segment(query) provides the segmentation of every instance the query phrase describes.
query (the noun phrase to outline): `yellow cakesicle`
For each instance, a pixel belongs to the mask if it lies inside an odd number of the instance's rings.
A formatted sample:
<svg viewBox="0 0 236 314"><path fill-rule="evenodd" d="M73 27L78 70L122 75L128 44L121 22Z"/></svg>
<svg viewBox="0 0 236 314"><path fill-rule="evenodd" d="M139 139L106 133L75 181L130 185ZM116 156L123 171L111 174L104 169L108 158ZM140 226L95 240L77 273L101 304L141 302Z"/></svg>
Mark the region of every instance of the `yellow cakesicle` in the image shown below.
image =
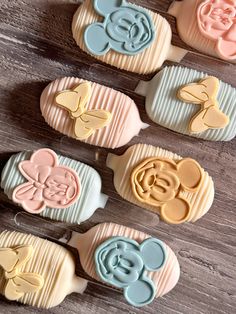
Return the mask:
<svg viewBox="0 0 236 314"><path fill-rule="evenodd" d="M160 148L144 144L138 144L131 147L121 156L117 156L113 154L109 154L107 160L107 166L114 171L114 184L117 191L123 198L141 207L160 214L162 219L167 222L173 224L179 224L188 221L194 222L207 213L213 203L214 195L214 185L211 177L202 168L196 161L190 158L183 158L173 153Z"/></svg>
<svg viewBox="0 0 236 314"><path fill-rule="evenodd" d="M87 280L80 278L75 275L75 261L71 253L64 248L56 244L39 238L29 234L29 235L17 232L3 231L0 235L0 293L5 296L8 300L17 301L21 303L26 304L40 308L50 308L59 305L64 299L68 295L74 292L83 293L87 285Z"/></svg>
<svg viewBox="0 0 236 314"><path fill-rule="evenodd" d="M87 48L85 40L85 32L86 28L95 23L99 24L104 21L104 17L96 11L96 2L101 12L100 6L105 8L106 14L112 6L112 2L116 6L114 14L110 17L114 22L112 27L117 31L123 29L122 25L127 17L122 15L118 22L114 20L118 14L123 14L128 11L126 7L127 3L130 9L143 12L144 9L138 6L125 1L101 0L85 0L81 6L77 10L73 18L72 27L73 36L78 46L84 51L92 55L99 60L121 69L142 74L146 74L154 72L161 67L165 60L168 60L178 62L184 57L187 52L186 50L176 47L171 44L172 34L171 27L167 20L160 15L149 10L145 10L145 14L148 14L152 22L155 35L154 39L147 48L136 54L131 55L111 49L103 55L97 55L93 53ZM129 44L132 43L132 35L136 27L141 33L141 29L146 29L141 27L139 21L134 22L129 21L132 28L127 32L129 39ZM94 35L94 42L101 41L99 37ZM122 33L119 33L118 39L122 38ZM114 26L116 22L118 25ZM135 41L138 38L134 38Z"/></svg>

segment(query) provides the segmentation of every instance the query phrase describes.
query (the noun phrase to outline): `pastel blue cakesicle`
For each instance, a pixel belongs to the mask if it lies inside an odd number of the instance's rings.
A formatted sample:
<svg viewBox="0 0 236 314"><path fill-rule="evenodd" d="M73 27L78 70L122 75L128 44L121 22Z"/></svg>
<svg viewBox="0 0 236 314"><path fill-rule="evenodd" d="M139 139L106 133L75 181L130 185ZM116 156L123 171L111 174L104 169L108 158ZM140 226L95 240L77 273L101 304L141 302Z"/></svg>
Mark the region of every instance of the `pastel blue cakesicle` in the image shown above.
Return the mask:
<svg viewBox="0 0 236 314"><path fill-rule="evenodd" d="M102 183L101 178L97 171L87 165L75 160L55 154L52 150L46 149L42 149L33 153L29 151L19 153L11 157L6 164L2 172L1 179L1 186L8 198L17 203L29 212L43 216L54 220L78 224L90 218L97 208L104 208L108 199L106 195L101 193ZM53 156L58 164L45 165L45 158L38 160L39 153L44 153L43 157ZM36 156L33 161L31 156Z"/></svg>
<svg viewBox="0 0 236 314"><path fill-rule="evenodd" d="M207 74L191 69L178 66L166 67L155 76L151 81L147 82L141 81L136 89L137 93L146 97L146 111L151 120L162 126L177 132L199 138L212 141L228 141L233 139L236 135L236 89L229 85L213 77L209 77ZM217 88L213 91L208 93L209 98L204 98L206 95L205 89L207 88L204 84L210 79L216 81ZM202 124L202 132L191 132L189 126L197 121ZM211 126L208 122L209 119L214 120L220 125L223 119L223 127L217 128L215 125ZM193 89L193 85L198 85L197 88L199 95L194 95L190 93ZM179 94L183 95L180 98ZM215 106L212 106L213 102Z"/></svg>

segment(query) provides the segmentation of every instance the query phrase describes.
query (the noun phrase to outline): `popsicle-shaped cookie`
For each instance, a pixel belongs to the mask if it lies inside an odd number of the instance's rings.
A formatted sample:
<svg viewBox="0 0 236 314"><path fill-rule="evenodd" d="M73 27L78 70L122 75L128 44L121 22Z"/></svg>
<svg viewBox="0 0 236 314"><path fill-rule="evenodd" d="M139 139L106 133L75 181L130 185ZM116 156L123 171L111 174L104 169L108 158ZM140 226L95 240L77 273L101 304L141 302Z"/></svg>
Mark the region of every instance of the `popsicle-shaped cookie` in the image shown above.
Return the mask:
<svg viewBox="0 0 236 314"><path fill-rule="evenodd" d="M1 186L8 197L16 203L20 205L28 212L50 218L55 220L73 223L80 223L91 217L97 208L101 208L105 207L108 197L101 193L101 188L102 182L99 174L90 166L66 157L58 155L53 151L49 149L40 149L34 152L25 151L12 156L6 164L2 172L1 181Z"/></svg>
<svg viewBox="0 0 236 314"><path fill-rule="evenodd" d="M149 117L155 122L165 127L177 132L208 140L217 141L228 141L232 139L236 136L236 89L216 78L195 70L178 66L166 67L161 71L149 82L141 81L137 87L136 92L146 97L146 110Z"/></svg>
<svg viewBox="0 0 236 314"><path fill-rule="evenodd" d="M176 17L177 21L177 26L179 34L182 40L192 47L200 51L209 55L216 56L222 59L232 62L236 61L236 0L183 0L181 1L174 1L170 7L168 13Z"/></svg>
<svg viewBox="0 0 236 314"><path fill-rule="evenodd" d="M16 232L5 231L0 234L0 294L4 295L9 300L19 302L40 308L50 308L59 305L64 299L68 295L74 292L83 293L87 285L87 280L80 278L75 275L75 261L71 253L64 248L54 243L39 238L32 235Z"/></svg>
<svg viewBox="0 0 236 314"><path fill-rule="evenodd" d="M56 130L68 136L93 145L109 148L114 148L122 146L126 144L135 136L139 134L140 130L149 126L141 121L138 110L133 100L122 93L96 83L85 81L79 78L68 77L56 80L49 84L42 93L40 103L42 115L47 123Z"/></svg>
<svg viewBox="0 0 236 314"><path fill-rule="evenodd" d="M117 191L123 198L139 206L159 214L164 221L173 224L179 224L188 221L194 222L207 213L211 206L214 198L214 186L211 177L201 167L195 160L188 158L183 158L173 153L160 148L144 144L139 144L131 147L121 156L109 154L107 160L107 166L114 171L114 184Z"/></svg>
<svg viewBox="0 0 236 314"><path fill-rule="evenodd" d="M76 12L73 19L72 28L73 36L77 44L82 50L87 52L102 61L118 68L142 74L152 73L162 66L165 60L169 60L178 62L183 58L187 51L171 45L172 33L171 28L167 20L160 15L124 0L85 0Z"/></svg>
<svg viewBox="0 0 236 314"><path fill-rule="evenodd" d="M117 288L122 289L126 299L131 305L138 306L142 306L150 303L156 297L160 297L166 294L175 287L178 281L180 274L179 264L177 258L169 246L161 241L135 229L112 223L102 223L92 228L87 232L83 234L73 233L72 237L68 244L78 249L80 257L81 264L84 270L88 275L97 280Z"/></svg>

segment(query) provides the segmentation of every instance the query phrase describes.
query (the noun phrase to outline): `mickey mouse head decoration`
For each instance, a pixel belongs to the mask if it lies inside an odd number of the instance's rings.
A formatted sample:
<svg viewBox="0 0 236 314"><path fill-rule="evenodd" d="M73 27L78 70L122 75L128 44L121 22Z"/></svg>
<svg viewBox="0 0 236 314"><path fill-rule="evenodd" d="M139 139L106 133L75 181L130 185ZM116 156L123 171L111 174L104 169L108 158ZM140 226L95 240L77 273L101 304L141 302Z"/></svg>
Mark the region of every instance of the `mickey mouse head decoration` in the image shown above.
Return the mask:
<svg viewBox="0 0 236 314"><path fill-rule="evenodd" d="M149 158L145 160L134 169L131 175L131 184L133 193L140 202L148 204L155 207L160 208L160 212L161 216L166 222L174 224L180 224L187 220L191 211L191 205L182 192L196 192L201 184L202 180L202 170L199 164L195 160L187 158L176 162L170 159L154 157L155 158Z"/></svg>
<svg viewBox="0 0 236 314"><path fill-rule="evenodd" d="M157 292L154 282L150 279L146 273L148 271L158 271L163 267L166 261L166 253L162 242L154 238L149 238L145 240L140 244L134 240L124 237L113 237L102 243L96 250L95 255L96 271L100 278L105 282L115 287L123 289L125 297L129 304L138 307L146 305L152 302Z"/></svg>
<svg viewBox="0 0 236 314"><path fill-rule="evenodd" d="M100 15L104 17L104 21L101 23L95 23L88 26L85 31L84 38L87 49L94 55L105 55L111 48L117 52L128 55L135 55L142 52L145 49L151 44L155 37L155 32L154 25L148 11L140 7L128 3L124 0L94 0L94 10Z"/></svg>

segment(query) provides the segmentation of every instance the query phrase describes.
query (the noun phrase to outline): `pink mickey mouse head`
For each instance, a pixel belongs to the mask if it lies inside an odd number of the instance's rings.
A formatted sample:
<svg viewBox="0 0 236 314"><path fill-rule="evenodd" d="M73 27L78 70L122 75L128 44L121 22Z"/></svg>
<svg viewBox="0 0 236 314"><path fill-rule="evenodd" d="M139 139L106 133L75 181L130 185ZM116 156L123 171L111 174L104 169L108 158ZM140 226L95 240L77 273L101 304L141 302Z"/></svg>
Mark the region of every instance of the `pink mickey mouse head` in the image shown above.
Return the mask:
<svg viewBox="0 0 236 314"><path fill-rule="evenodd" d="M41 213L46 207L55 208L67 208L76 201L80 193L80 182L77 173L68 167L59 165L57 156L51 149L41 149L32 154L30 160L20 162L19 169L21 173L28 181L28 182L22 184L15 188L13 192L13 201L22 205L25 210L31 213Z"/></svg>
<svg viewBox="0 0 236 314"><path fill-rule="evenodd" d="M199 28L202 34L206 37L217 42L216 45L216 50L219 56L224 59L228 60L232 60L236 59L236 0L206 0L199 5L197 15Z"/></svg>

